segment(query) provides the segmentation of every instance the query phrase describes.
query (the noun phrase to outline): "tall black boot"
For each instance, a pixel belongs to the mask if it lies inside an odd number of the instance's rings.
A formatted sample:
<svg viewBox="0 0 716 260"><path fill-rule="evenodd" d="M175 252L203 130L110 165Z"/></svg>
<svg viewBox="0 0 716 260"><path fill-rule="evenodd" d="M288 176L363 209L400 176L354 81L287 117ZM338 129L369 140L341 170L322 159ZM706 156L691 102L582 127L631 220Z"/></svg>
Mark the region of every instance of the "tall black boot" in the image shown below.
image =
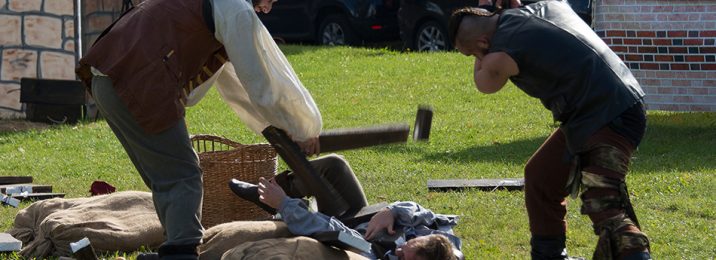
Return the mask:
<svg viewBox="0 0 716 260"><path fill-rule="evenodd" d="M532 260L554 260L561 259L559 260L574 259L584 259L582 258L572 258L567 255L566 244L566 236L541 236L533 235L530 241L531 247L531 256Z"/></svg>
<svg viewBox="0 0 716 260"><path fill-rule="evenodd" d="M235 194L241 198L251 202L258 206L273 216L277 213L275 209L261 202L259 198L258 190L258 186L250 183L240 181L232 178L228 185Z"/></svg>

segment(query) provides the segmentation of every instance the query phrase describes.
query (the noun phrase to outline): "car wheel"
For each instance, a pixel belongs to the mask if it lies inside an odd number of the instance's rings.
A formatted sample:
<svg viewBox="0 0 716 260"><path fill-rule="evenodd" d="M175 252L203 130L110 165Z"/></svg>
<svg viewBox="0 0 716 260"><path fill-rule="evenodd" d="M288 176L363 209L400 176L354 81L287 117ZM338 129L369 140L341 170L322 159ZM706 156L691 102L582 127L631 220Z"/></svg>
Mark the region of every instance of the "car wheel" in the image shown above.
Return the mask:
<svg viewBox="0 0 716 260"><path fill-rule="evenodd" d="M345 17L341 15L332 14L325 17L322 21L317 31L317 42L322 45L328 45L332 46L339 45L350 45L355 43L356 36Z"/></svg>
<svg viewBox="0 0 716 260"><path fill-rule="evenodd" d="M414 42L415 44L415 50L420 51L440 51L447 50L451 47L448 41L447 31L435 21L429 21L422 24L418 29L415 34Z"/></svg>

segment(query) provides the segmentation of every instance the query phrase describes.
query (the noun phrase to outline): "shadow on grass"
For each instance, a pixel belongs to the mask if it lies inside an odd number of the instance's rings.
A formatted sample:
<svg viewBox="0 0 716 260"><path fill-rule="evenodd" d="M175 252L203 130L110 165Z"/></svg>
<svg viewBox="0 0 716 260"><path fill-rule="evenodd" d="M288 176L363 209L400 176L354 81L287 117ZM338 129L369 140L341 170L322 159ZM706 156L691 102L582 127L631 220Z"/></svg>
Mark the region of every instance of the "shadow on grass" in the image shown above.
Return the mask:
<svg viewBox="0 0 716 260"><path fill-rule="evenodd" d="M25 132L35 130L42 130L47 129L53 127L48 124L32 122L23 120L0 120L0 136L4 136L9 135L16 133Z"/></svg>
<svg viewBox="0 0 716 260"><path fill-rule="evenodd" d="M355 46L327 46L311 44L312 43L294 42L283 43L279 45L279 46L285 56L289 56L312 52L327 48L348 47L354 48L373 49L383 50L384 49L392 51L402 52L406 51L404 47L402 42L398 41L386 41L384 42L380 42L368 43ZM377 56L381 54L371 53L370 56Z"/></svg>
<svg viewBox="0 0 716 260"><path fill-rule="evenodd" d="M498 162L518 164L524 164L527 160L544 141L547 137L539 137L537 138L519 140L507 143L496 143L488 145L478 145L458 150L452 150L429 153L423 156L423 160L438 161L452 161L461 163L480 162Z"/></svg>
<svg viewBox="0 0 716 260"><path fill-rule="evenodd" d="M483 162L525 163L535 150L543 143L547 136L524 140L520 140L508 143L497 143L489 145L479 145L467 148L457 150L453 149L443 149L443 151L426 152L425 146L395 145L382 146L371 148L378 152L399 153L411 153L422 154L421 160L437 162L453 162L460 163Z"/></svg>
<svg viewBox="0 0 716 260"><path fill-rule="evenodd" d="M633 168L644 175L653 172L688 171L712 170L716 169L716 113L649 113L647 131L638 150L634 155ZM424 146L404 145L394 145L372 148L379 152L422 154L422 160L437 162L453 162L460 163L483 162L495 162L525 164L529 158L544 141L548 136L544 136L504 143L498 143L486 145L480 145L454 150L433 151L427 152Z"/></svg>
<svg viewBox="0 0 716 260"><path fill-rule="evenodd" d="M716 113L658 113L660 114L649 114L646 134L638 151L635 155L634 167L648 173L658 171L688 171L711 170L716 169Z"/></svg>
<svg viewBox="0 0 716 260"><path fill-rule="evenodd" d="M9 140L15 136L22 135L31 132L42 132L57 129L66 125L64 124L49 124L36 122L32 122L24 120L0 120L0 145L9 142ZM89 120L81 120L72 126L80 126L81 127L94 122Z"/></svg>

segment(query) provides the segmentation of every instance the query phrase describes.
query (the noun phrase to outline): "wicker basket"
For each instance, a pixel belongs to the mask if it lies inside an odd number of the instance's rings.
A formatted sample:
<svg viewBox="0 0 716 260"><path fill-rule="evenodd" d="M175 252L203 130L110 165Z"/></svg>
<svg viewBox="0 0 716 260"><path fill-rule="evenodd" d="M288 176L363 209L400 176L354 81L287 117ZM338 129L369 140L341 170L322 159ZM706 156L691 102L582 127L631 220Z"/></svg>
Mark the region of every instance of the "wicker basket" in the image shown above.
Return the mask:
<svg viewBox="0 0 716 260"><path fill-rule="evenodd" d="M269 219L270 215L252 203L239 198L228 188L229 179L234 178L256 184L260 177L270 178L275 174L277 165L277 156L275 151L269 144L259 144L245 145L220 137L208 135L196 135L191 138L193 147L198 154L203 174L203 182L204 192L202 210L202 225L207 228L223 223L239 220L256 220Z"/></svg>

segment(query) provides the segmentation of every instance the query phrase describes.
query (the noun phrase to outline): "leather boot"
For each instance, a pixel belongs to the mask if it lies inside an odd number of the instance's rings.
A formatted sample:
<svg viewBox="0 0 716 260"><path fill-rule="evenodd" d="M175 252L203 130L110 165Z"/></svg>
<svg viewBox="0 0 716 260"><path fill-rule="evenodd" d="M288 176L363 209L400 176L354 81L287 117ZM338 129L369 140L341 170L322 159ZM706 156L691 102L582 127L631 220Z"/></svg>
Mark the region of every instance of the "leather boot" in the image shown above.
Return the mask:
<svg viewBox="0 0 716 260"><path fill-rule="evenodd" d="M261 202L259 198L258 190L258 186L250 183L240 181L232 178L228 185L232 191L234 193L238 196L243 199L251 202L258 206L273 216L277 213L275 209Z"/></svg>

